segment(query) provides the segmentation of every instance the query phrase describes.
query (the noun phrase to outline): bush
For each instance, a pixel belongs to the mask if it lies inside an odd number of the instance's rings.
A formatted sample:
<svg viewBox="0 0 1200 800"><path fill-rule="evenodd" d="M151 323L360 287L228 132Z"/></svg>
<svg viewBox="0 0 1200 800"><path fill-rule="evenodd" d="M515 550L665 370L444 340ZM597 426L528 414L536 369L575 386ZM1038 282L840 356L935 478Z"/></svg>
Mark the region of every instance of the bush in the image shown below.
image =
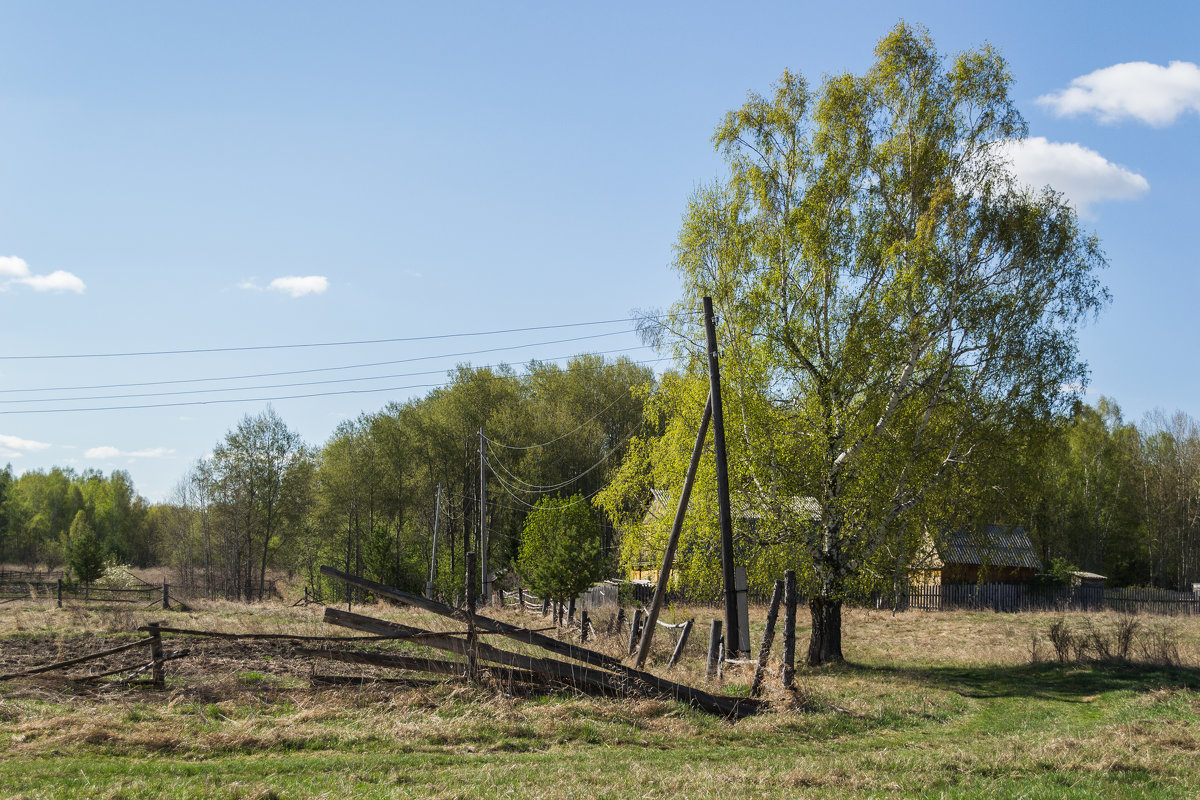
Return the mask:
<svg viewBox="0 0 1200 800"><path fill-rule="evenodd" d="M576 597L601 578L603 565L600 527L587 500L579 495L571 498L548 498L541 501L525 520L518 563L521 576L537 595L560 602Z"/></svg>
<svg viewBox="0 0 1200 800"><path fill-rule="evenodd" d="M1179 666L1181 662L1178 650L1178 629L1168 621L1152 626L1143 626L1133 615L1123 614L1110 626L1101 627L1087 617L1074 628L1064 616L1051 621L1046 632L1060 664L1076 664L1093 662L1140 663L1167 666ZM1039 660L1037 645L1038 639L1035 633L1030 660L1036 664Z"/></svg>

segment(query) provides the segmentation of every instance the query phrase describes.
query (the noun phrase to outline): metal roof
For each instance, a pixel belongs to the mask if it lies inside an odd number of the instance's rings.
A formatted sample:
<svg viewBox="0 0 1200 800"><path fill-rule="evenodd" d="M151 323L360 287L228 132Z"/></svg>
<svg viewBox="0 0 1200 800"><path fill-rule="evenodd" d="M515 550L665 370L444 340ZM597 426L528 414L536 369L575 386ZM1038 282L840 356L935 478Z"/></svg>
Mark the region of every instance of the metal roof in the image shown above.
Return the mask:
<svg viewBox="0 0 1200 800"><path fill-rule="evenodd" d="M987 525L983 529L963 530L946 534L944 541L937 546L939 557L944 564L964 564L1041 569L1041 563L1035 554L1031 543L1023 528L1016 526Z"/></svg>

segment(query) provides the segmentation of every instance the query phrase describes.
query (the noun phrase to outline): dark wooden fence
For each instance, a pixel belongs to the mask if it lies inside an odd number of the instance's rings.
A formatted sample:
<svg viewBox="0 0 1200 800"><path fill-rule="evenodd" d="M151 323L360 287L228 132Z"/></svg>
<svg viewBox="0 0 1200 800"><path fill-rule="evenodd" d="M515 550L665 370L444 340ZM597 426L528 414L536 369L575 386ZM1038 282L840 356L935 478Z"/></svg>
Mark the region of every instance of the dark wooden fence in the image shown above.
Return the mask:
<svg viewBox="0 0 1200 800"><path fill-rule="evenodd" d="M877 608L936 610L972 609L1005 612L1030 611L1113 611L1130 613L1181 614L1190 615L1200 613L1200 599L1194 593L1148 588L1061 587L1017 584L945 584L941 585L912 586L898 596L874 595L872 605Z"/></svg>
<svg viewBox="0 0 1200 800"><path fill-rule="evenodd" d="M913 585L898 593L877 593L845 601L850 606L902 610L989 610L1001 612L1036 611L1108 611L1178 615L1200 614L1200 597L1193 593L1151 588L1062 587L1018 584ZM666 598L669 603L684 605L722 605L722 594L671 591ZM633 600L644 605L651 601L653 586L641 583L631 583ZM750 587L749 602L764 604L770 600L768 591Z"/></svg>
<svg viewBox="0 0 1200 800"><path fill-rule="evenodd" d="M161 604L166 590L166 586L149 584L128 588L116 588L96 585L87 586L59 581L32 580L16 581L0 581L0 603L21 600L30 600L57 603L70 602L121 603L137 603L145 606Z"/></svg>

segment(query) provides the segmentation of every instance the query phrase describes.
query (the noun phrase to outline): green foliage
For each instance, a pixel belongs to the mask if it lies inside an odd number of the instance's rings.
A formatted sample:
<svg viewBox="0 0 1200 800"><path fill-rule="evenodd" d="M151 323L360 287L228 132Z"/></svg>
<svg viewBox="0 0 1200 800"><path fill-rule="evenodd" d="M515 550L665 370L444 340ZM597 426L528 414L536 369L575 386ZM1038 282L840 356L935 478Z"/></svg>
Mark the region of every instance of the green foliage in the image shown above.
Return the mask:
<svg viewBox="0 0 1200 800"><path fill-rule="evenodd" d="M846 599L902 567L923 527L936 530L944 513L981 508L987 475L1009 432L1049 419L1067 404L1061 387L1083 383L1087 371L1076 355L1075 327L1107 300L1095 272L1105 264L1096 238L1081 231L1071 206L1053 192L1031 193L1014 180L1002 155L1005 142L1024 136L1025 124L1009 97L1010 77L1004 60L989 46L946 59L923 30L900 23L876 47L876 61L863 75L830 75L815 92L802 77L785 71L771 96L751 95L745 105L727 114L712 139L729 166L728 178L695 193L679 234L676 265L685 287L671 329L661 339L675 345L684 375L679 381L687 424L668 428L669 470L680 476L703 400L705 358L690 343L701 340L700 298L710 294L718 312L732 488L746 514L759 520L751 541L797 544L807 591L827 600ZM605 508L628 507L637 482L627 481L624 497L606 497ZM817 521L795 510L815 507ZM708 519L702 496L698 519Z"/></svg>
<svg viewBox="0 0 1200 800"><path fill-rule="evenodd" d="M523 579L535 593L560 602L576 597L602 577L603 564L600 528L588 501L580 494L566 499L544 498L526 518L523 529L518 568Z"/></svg>
<svg viewBox="0 0 1200 800"><path fill-rule="evenodd" d="M107 553L101 541L87 519L85 513L81 510L76 515L70 527L68 557L75 579L85 584L90 584L102 576L106 565Z"/></svg>

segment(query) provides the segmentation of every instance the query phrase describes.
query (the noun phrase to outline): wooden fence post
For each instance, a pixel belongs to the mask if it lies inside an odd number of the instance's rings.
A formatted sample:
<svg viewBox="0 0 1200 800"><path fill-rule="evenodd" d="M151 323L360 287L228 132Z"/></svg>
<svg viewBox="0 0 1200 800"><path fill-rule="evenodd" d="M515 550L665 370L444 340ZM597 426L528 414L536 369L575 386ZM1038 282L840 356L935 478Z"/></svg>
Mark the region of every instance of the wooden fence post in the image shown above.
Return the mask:
<svg viewBox="0 0 1200 800"><path fill-rule="evenodd" d="M679 639L673 652L668 662L667 667L669 669L673 668L678 662L686 645L689 635L694 623L694 619L690 619L685 622Z"/></svg>
<svg viewBox="0 0 1200 800"><path fill-rule="evenodd" d="M466 596L467 620L467 680L473 682L477 679L477 635L475 630L476 598L474 578L475 558L475 553L471 551L465 554Z"/></svg>
<svg viewBox="0 0 1200 800"><path fill-rule="evenodd" d="M550 601L548 598L544 598L542 602L542 616L545 617L549 610L550 605Z"/></svg>
<svg viewBox="0 0 1200 800"><path fill-rule="evenodd" d="M783 688L790 690L793 686L795 667L795 648L797 603L795 574L794 570L786 570L785 575L784 601L785 609L785 618L783 652L783 662L781 675Z"/></svg>
<svg viewBox="0 0 1200 800"><path fill-rule="evenodd" d="M165 611L169 609L169 586L166 580L164 580L162 586L162 607Z"/></svg>
<svg viewBox="0 0 1200 800"><path fill-rule="evenodd" d="M588 628L590 624L589 614L586 608L581 611L581 642L588 642Z"/></svg>
<svg viewBox="0 0 1200 800"><path fill-rule="evenodd" d="M751 688L751 697L756 697L760 694L774 636L774 630L784 589L784 581L776 581L774 587L771 599L762 640L760 645L757 664Z"/></svg>
<svg viewBox="0 0 1200 800"><path fill-rule="evenodd" d="M568 626L573 625L576 611L576 599L571 597L567 609L567 622Z"/></svg>
<svg viewBox="0 0 1200 800"><path fill-rule="evenodd" d="M152 660L152 683L155 689L165 689L165 675L163 665L163 655L161 634L158 629L161 623L153 622L148 625L151 638L149 644Z"/></svg>
<svg viewBox="0 0 1200 800"><path fill-rule="evenodd" d="M519 611L523 615L525 612L525 600L523 587L519 585L518 589Z"/></svg>
<svg viewBox="0 0 1200 800"><path fill-rule="evenodd" d="M619 634L624 623L625 611L623 606L619 606L618 611L614 618L612 618L608 632L610 634Z"/></svg>
<svg viewBox="0 0 1200 800"><path fill-rule="evenodd" d="M706 673L706 677L710 680L714 679L717 675L718 667L720 659L720 652L722 621L718 619L711 620Z"/></svg>
<svg viewBox="0 0 1200 800"><path fill-rule="evenodd" d="M630 633L628 642L627 655L632 657L638 641L643 615L643 611L641 607L637 607L634 612L630 628Z"/></svg>
<svg viewBox="0 0 1200 800"><path fill-rule="evenodd" d="M57 607L62 609L63 582L61 577L57 581Z"/></svg>

